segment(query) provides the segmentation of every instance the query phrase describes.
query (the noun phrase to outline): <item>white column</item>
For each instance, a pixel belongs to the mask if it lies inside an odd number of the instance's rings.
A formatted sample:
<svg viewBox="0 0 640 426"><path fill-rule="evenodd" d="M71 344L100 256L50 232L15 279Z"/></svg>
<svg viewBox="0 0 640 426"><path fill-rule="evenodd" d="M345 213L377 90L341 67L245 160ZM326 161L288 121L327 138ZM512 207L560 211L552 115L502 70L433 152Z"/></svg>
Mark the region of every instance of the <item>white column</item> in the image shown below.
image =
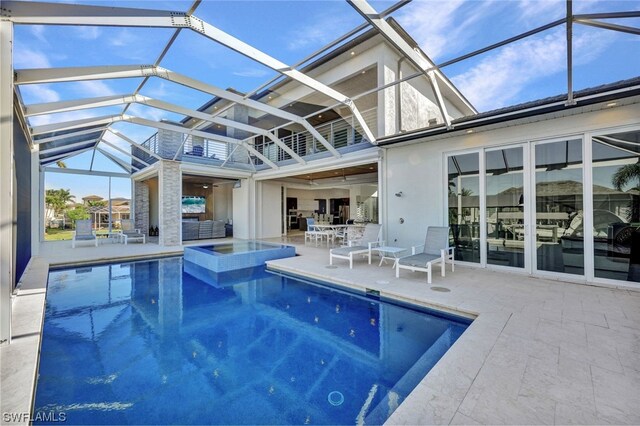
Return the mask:
<svg viewBox="0 0 640 426"><path fill-rule="evenodd" d="M44 224L43 218L44 200L44 183L43 174L40 170L39 157L39 152L36 144L31 154L31 256L38 256L40 244L43 234Z"/></svg>
<svg viewBox="0 0 640 426"><path fill-rule="evenodd" d="M13 26L12 22L6 21L0 21L0 344L9 344L11 340L11 295L13 290L15 269L14 248L14 175L13 152L13 95L14 91L12 58Z"/></svg>

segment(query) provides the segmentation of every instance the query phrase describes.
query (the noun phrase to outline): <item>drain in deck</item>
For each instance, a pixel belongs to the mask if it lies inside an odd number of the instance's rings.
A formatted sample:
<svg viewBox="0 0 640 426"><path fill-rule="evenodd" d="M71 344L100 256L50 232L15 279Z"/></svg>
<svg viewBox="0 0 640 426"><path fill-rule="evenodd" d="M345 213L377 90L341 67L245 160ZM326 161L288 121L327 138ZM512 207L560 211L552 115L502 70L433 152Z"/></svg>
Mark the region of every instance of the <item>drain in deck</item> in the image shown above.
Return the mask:
<svg viewBox="0 0 640 426"><path fill-rule="evenodd" d="M435 286L430 288L432 289L431 290L439 292L450 292L451 290L447 288L443 287Z"/></svg>
<svg viewBox="0 0 640 426"><path fill-rule="evenodd" d="M330 269L337 269L337 266L331 265L326 265L325 268Z"/></svg>

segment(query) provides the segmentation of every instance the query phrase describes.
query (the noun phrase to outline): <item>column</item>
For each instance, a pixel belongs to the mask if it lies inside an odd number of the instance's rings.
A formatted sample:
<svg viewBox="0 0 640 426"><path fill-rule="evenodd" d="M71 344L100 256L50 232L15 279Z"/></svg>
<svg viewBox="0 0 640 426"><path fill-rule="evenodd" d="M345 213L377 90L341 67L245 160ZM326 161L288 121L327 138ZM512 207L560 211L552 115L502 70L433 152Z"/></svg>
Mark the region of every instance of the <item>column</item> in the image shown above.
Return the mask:
<svg viewBox="0 0 640 426"><path fill-rule="evenodd" d="M13 139L13 94L14 90L12 58L13 24L8 21L0 21L0 344L8 344L11 340L11 295L13 290L15 265L14 250L14 182Z"/></svg>
<svg viewBox="0 0 640 426"><path fill-rule="evenodd" d="M134 181L133 184L134 188L133 207L133 216L130 217L134 219L135 228L140 229L141 232L148 235L149 223L149 213L150 209L149 194L149 187L146 182L138 181Z"/></svg>
<svg viewBox="0 0 640 426"><path fill-rule="evenodd" d="M227 118L240 123L248 124L249 120L249 112L248 107L240 105L235 105L227 114ZM230 161L248 163L248 151L243 148L237 148L234 146L228 145L229 155L235 148L235 151L231 157ZM242 140L252 135L248 132L230 127L227 127L227 136L233 138Z"/></svg>
<svg viewBox="0 0 640 426"><path fill-rule="evenodd" d="M159 172L159 183L158 187L159 197L159 210L158 215L160 232L159 239L160 245L167 246L172 246L181 245L182 240L181 231L182 226L181 219L182 186L180 164L179 162L161 160Z"/></svg>

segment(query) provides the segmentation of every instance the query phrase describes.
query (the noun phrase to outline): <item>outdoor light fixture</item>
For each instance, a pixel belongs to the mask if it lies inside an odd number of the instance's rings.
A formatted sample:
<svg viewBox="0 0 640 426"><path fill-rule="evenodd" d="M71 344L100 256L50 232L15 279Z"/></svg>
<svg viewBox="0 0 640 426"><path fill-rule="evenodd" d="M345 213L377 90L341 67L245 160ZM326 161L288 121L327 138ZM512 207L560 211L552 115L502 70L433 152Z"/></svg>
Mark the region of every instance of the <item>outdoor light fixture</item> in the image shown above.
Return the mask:
<svg viewBox="0 0 640 426"><path fill-rule="evenodd" d="M403 192L402 191L400 191L396 193L395 194L396 197L401 197L403 196Z"/></svg>

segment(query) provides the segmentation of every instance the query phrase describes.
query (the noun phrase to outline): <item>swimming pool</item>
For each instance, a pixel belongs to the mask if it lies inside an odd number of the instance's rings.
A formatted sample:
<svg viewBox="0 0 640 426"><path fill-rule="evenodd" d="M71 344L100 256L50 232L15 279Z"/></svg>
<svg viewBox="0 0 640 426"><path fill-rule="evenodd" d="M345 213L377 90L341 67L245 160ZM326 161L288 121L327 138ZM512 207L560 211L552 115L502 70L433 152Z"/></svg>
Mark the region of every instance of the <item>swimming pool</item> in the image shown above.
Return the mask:
<svg viewBox="0 0 640 426"><path fill-rule="evenodd" d="M35 407L36 413L64 412L69 423L114 424L178 423L183 424L328 424L383 423L468 326L470 321L461 318L440 316L266 271L262 268L219 275L220 283L205 282L183 272L183 258L168 258L149 261L50 271Z"/></svg>

